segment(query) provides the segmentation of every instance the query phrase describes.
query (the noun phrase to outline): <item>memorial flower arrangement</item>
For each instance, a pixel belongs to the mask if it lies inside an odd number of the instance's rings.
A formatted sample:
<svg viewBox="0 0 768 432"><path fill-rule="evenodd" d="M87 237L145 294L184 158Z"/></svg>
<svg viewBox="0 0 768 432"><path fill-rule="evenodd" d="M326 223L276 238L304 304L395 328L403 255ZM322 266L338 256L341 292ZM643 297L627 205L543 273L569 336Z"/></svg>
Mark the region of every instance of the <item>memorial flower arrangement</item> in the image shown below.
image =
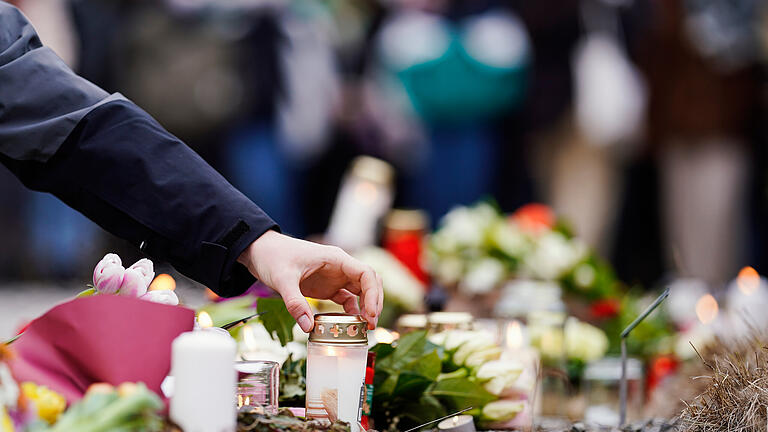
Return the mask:
<svg viewBox="0 0 768 432"><path fill-rule="evenodd" d="M455 331L436 334L428 337L426 331L417 331L405 335L393 344L379 344L373 348L377 355L374 384L373 413L375 423L380 430L402 430L439 417L456 410L473 407L470 412L479 422L487 424L505 422L513 419L525 408L525 401L515 392L517 381L523 370L523 365L515 360L502 359L502 352L492 335L484 332Z"/></svg>
<svg viewBox="0 0 768 432"><path fill-rule="evenodd" d="M458 287L459 291L469 295L486 294L499 287L506 280L516 278L557 282L568 291L578 294L590 300L600 299L613 296L616 292L617 282L609 266L601 260L581 241L572 235L564 222L557 219L551 209L541 204L528 204L510 215L504 215L494 206L484 201L469 207L457 207L444 216L437 231L429 239L429 261L431 272L438 281L446 285Z"/></svg>

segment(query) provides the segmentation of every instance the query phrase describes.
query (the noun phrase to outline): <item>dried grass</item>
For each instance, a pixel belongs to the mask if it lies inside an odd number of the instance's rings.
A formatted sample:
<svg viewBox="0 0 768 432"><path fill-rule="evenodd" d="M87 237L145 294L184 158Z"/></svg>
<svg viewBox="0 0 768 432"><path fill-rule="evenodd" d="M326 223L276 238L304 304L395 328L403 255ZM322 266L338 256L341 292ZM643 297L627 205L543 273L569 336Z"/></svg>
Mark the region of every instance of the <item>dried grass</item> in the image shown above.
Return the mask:
<svg viewBox="0 0 768 432"><path fill-rule="evenodd" d="M685 403L685 407L680 415L678 429L683 432L712 432L716 431L745 432L768 431L768 335L754 330L751 337L741 341L718 341L713 346L713 352L707 355L709 361L699 354L706 371L704 375L693 377L694 381L704 380L707 384L703 392L691 401Z"/></svg>

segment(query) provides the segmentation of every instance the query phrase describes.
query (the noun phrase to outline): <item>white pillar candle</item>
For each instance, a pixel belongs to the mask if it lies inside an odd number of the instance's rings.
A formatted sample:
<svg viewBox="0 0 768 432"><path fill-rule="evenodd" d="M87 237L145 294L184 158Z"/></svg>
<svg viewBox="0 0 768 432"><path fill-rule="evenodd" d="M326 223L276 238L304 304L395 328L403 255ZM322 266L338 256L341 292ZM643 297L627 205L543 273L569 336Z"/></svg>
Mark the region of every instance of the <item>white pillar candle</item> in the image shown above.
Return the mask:
<svg viewBox="0 0 768 432"><path fill-rule="evenodd" d="M171 372L174 377L174 391L170 406L170 418L186 432L230 432L236 429L236 405L235 401L236 375L234 360L236 353L236 343L231 337L214 332L204 331L184 333L175 339L172 345L172 365Z"/></svg>
<svg viewBox="0 0 768 432"><path fill-rule="evenodd" d="M438 425L438 430L441 432L474 432L476 431L472 415L459 415L447 419L442 421Z"/></svg>
<svg viewBox="0 0 768 432"><path fill-rule="evenodd" d="M354 160L352 166L342 182L333 211L326 236L329 242L348 250L353 250L374 244L377 225L379 221L392 206L393 194L391 185L393 174L393 169L388 163L371 157L363 156Z"/></svg>

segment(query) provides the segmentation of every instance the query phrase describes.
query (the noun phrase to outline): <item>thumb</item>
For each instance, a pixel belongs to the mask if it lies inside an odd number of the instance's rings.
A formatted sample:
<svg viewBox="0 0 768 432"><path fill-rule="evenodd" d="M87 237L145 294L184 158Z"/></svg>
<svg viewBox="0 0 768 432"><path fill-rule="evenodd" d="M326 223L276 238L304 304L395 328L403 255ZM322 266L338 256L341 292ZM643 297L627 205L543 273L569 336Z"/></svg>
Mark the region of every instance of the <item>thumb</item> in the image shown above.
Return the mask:
<svg viewBox="0 0 768 432"><path fill-rule="evenodd" d="M307 301L300 291L297 283L286 286L282 286L278 291L282 297L288 311L292 315L303 331L308 333L312 330L314 323L312 310Z"/></svg>

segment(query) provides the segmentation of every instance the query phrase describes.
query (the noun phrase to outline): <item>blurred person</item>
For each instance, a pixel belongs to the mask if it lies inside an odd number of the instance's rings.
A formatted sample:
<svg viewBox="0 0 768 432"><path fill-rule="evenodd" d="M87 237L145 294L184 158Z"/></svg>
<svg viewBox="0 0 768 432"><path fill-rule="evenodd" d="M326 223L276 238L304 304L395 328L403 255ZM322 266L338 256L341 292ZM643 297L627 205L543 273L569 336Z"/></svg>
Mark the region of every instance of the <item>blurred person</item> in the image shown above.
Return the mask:
<svg viewBox="0 0 768 432"><path fill-rule="evenodd" d="M278 226L261 209L234 188L187 146L166 131L146 113L118 93L110 95L100 88L73 73L50 49L43 47L35 31L18 9L0 1L0 101L0 160L29 188L52 193L109 231L128 240L148 255L168 261L180 271L206 285L223 297L242 294L257 278L281 294L289 311L304 331L311 331L314 316L304 296L328 299L342 305L348 313L361 313L373 329L383 304L381 279L373 270L338 249L292 238L277 232Z"/></svg>
<svg viewBox="0 0 768 432"><path fill-rule="evenodd" d="M759 94L756 68L758 48L756 31L762 3L755 0L741 0L729 2L668 0L652 2L654 15L647 36L641 39L642 58L649 85L649 140L656 151L659 162L662 214L670 267L677 269L679 275L700 278L716 287L730 279L744 262L748 206L747 191L750 169L749 131Z"/></svg>
<svg viewBox="0 0 768 432"><path fill-rule="evenodd" d="M307 170L325 153L337 104L339 82L330 41L335 33L326 5L317 2L248 0L237 2L167 0L135 7L121 41L126 53L119 61L121 88L173 131L181 135L224 172L236 187L280 221L284 230L299 235L307 234L305 217L312 217L311 212L303 211L304 198L303 185ZM285 200L284 196L299 196L297 200Z"/></svg>
<svg viewBox="0 0 768 432"><path fill-rule="evenodd" d="M434 223L454 205L471 203L494 193L499 173L507 168L498 163L502 147L518 143L504 143L497 124L520 105L527 85L530 44L524 25L513 11L496 1L402 1L394 3L391 11L383 20L373 43L373 56L369 71L371 82L367 92L367 107L378 125L386 157L400 167L404 178L400 204L427 209Z"/></svg>

